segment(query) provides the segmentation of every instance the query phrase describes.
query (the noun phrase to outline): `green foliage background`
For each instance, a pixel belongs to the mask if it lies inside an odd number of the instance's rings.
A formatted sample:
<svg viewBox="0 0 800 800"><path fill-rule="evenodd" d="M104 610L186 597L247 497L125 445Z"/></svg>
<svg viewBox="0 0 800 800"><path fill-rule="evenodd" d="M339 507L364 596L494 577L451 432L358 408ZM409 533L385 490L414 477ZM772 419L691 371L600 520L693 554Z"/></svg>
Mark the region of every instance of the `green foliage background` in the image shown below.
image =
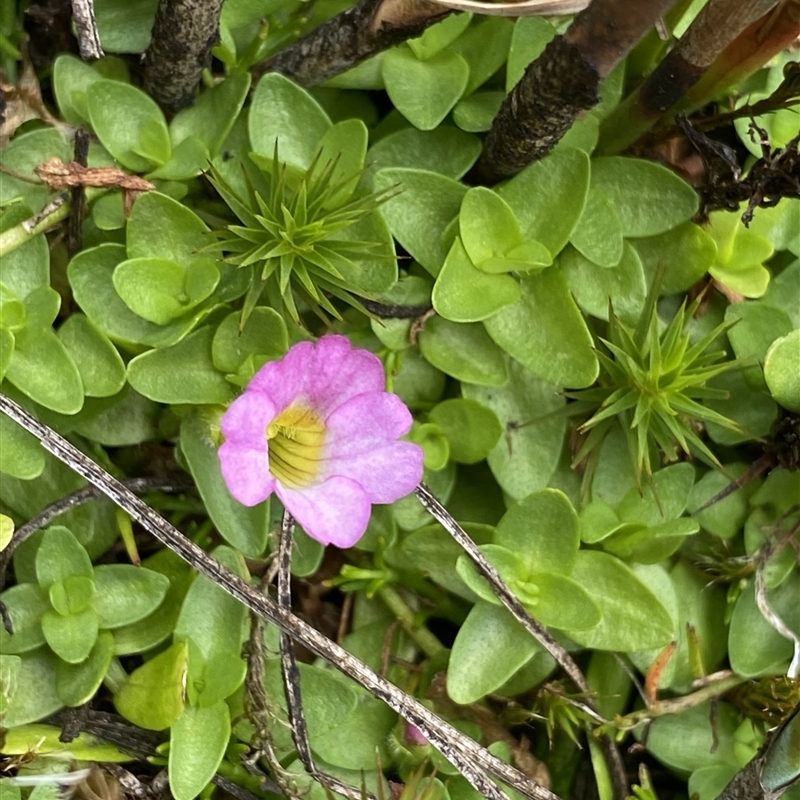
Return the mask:
<svg viewBox="0 0 800 800"><path fill-rule="evenodd" d="M695 516L691 513L744 470L783 409L800 413L800 200L758 210L748 229L735 213L716 212L701 226L696 191L668 168L647 160L595 153L601 124L638 77L621 64L603 84L601 105L579 121L549 156L493 189L465 182L504 95L558 30L547 19L456 16L309 92L276 73L251 86L249 67L338 9L336 2L317 2L308 18L300 2L225 0L216 64L194 104L167 122L157 104L131 82L126 57L146 49L155 3L95 0L105 57L93 65L60 54L46 80L54 98L57 123L27 122L3 149L0 188L0 373L2 390L122 477L149 474L176 460L196 481L200 498L153 501L213 555L245 578L261 569L274 544L278 503L245 509L227 494L216 458L219 416L256 371L296 342L334 330L376 353L386 364L387 384L416 413L411 438L425 449L426 479L526 606L581 661L607 720L636 706L631 673L646 674L666 646L676 643L658 684L668 696L689 695L701 676L730 667L748 690L654 720L644 747L665 768L653 785L658 796L712 799L757 750L766 728L750 711L755 696L785 711L798 701L775 696L793 649L757 610L753 575L763 544L794 529L796 545L777 550L766 571L769 602L790 628L800 634L800 574L796 554L800 473L778 470ZM169 735L162 753L177 800L194 800L218 771L252 789L238 758L255 729L243 713L247 617L241 606L167 552L153 552L136 571L115 543L131 526L100 501L67 512L15 552L16 584L3 593L17 633L0 632L0 699L7 755L21 754L37 742L38 768L54 769L49 753L105 762L129 757L85 734L66 747L42 720L64 706L79 706L100 690L131 723ZM346 648L376 669L391 646L390 679L424 699L438 672L446 671L448 700L429 702L486 745L488 732L455 707L489 703L506 725L527 722L534 752L548 764L555 792L567 794L584 755L571 738L588 720L540 688L557 666L500 605L448 534L410 497L375 511L368 533L333 584L356 595ZM475 791L435 752L408 744L392 711L320 662L300 667L312 747L321 766L355 785L379 786L376 750L385 773L406 777L422 762L437 770L442 797L471 800ZM82 250L71 257L58 235L13 238L48 197L32 169L50 158L71 159L69 136L78 124L94 133L88 166L117 166L153 182L125 216L121 189L89 189ZM2 416L0 510L19 524L80 486L80 480ZM293 574L314 581L324 549L299 531ZM275 629L269 629L266 683L276 719L283 715ZM759 119L779 147L798 134L798 114ZM400 608L444 639L414 637L412 627L385 643ZM781 81L782 61L757 73L741 91L768 93ZM274 730L278 754L304 784L286 726ZM742 303L712 289L683 316L687 297L709 275ZM633 384L651 402L652 418L621 399ZM421 313L383 318L367 310L417 306ZM647 64L645 44L628 63Z"/></svg>

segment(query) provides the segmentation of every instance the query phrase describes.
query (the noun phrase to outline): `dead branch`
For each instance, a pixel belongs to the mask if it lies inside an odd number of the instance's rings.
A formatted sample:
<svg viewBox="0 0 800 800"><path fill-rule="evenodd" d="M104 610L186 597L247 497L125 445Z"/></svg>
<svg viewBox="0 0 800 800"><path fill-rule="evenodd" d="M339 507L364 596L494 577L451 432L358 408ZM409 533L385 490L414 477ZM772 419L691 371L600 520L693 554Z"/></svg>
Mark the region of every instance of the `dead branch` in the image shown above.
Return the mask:
<svg viewBox="0 0 800 800"><path fill-rule="evenodd" d="M73 18L76 29L80 55L84 60L101 58L104 54L100 40L95 16L93 0L71 0Z"/></svg>
<svg viewBox="0 0 800 800"><path fill-rule="evenodd" d="M601 150L606 153L614 153L623 150L656 123L665 112L681 100L687 92L700 78L717 57L747 26L767 13L777 4L778 0L759 0L743 3L739 0L711 0L702 10L673 49L662 60L641 86L619 106L604 124L604 129L609 135L601 144Z"/></svg>
<svg viewBox="0 0 800 800"><path fill-rule="evenodd" d="M192 104L202 71L209 64L211 48L217 43L222 0L160 0L155 19L151 43L145 54L145 89L158 103L168 116Z"/></svg>
<svg viewBox="0 0 800 800"><path fill-rule="evenodd" d="M673 3L675 0L595 0L585 10L578 14L565 34L552 40L540 57L529 66L521 79L504 101L485 142L477 170L484 180L491 182L514 175L528 164L545 156L565 134L581 114L597 104L599 84Z"/></svg>
<svg viewBox="0 0 800 800"><path fill-rule="evenodd" d="M420 35L427 27L452 13L451 9L430 0L362 0L354 6L329 20L267 61L255 66L253 72L255 80L268 72L280 72L305 87L314 86L357 65L366 59L390 47Z"/></svg>

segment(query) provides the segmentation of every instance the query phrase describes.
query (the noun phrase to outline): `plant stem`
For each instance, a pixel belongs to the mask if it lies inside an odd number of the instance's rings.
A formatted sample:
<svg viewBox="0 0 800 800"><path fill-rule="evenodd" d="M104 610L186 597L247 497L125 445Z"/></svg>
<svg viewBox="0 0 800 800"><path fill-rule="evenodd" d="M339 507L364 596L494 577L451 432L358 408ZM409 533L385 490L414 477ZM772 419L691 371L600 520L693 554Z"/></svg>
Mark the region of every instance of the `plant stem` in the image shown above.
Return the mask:
<svg viewBox="0 0 800 800"><path fill-rule="evenodd" d="M0 258L4 257L29 241L39 234L51 228L69 216L70 210L70 204L68 200L68 194L64 193L58 196L44 207L39 213L0 234Z"/></svg>
<svg viewBox="0 0 800 800"><path fill-rule="evenodd" d="M734 673L726 673L721 678L691 694L656 702L650 706L617 718L614 724L618 729L625 730L633 728L642 723L663 716L679 713L719 697L734 688L744 683L747 679Z"/></svg>
<svg viewBox="0 0 800 800"><path fill-rule="evenodd" d="M399 621L406 632L429 658L444 649L440 641L425 626L420 624L414 612L405 602L396 590L385 585L378 589L378 595Z"/></svg>

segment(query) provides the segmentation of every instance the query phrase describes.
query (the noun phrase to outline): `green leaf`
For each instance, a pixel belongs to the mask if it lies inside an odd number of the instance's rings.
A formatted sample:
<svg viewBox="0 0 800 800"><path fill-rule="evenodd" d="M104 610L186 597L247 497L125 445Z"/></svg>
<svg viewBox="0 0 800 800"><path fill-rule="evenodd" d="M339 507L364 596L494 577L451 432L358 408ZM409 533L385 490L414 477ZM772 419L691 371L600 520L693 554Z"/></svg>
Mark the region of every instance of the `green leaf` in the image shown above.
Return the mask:
<svg viewBox="0 0 800 800"><path fill-rule="evenodd" d="M625 652L665 646L675 634L672 618L658 598L640 581L629 567L613 556L597 551L580 550L571 577L587 590L600 609L602 616L599 625L589 631L570 631L571 638L586 647L601 650L616 650Z"/></svg>
<svg viewBox="0 0 800 800"><path fill-rule="evenodd" d="M450 457L460 463L473 464L484 459L496 444L504 430L494 412L474 400L460 399L450 399L439 404L432 409L429 416L431 420L439 426L450 443Z"/></svg>
<svg viewBox="0 0 800 800"><path fill-rule="evenodd" d="M89 655L95 643L99 631L97 614L91 608L68 616L63 616L52 610L45 612L41 620L42 629L46 642L59 658L71 664L76 664L85 660Z"/></svg>
<svg viewBox="0 0 800 800"><path fill-rule="evenodd" d="M5 514L0 513L0 552L6 549L12 538L14 533L14 523L12 519Z"/></svg>
<svg viewBox="0 0 800 800"><path fill-rule="evenodd" d="M763 300L769 304L781 308L789 315L795 328L800 328L800 259L796 259L793 263L786 267L776 276L772 278Z"/></svg>
<svg viewBox="0 0 800 800"><path fill-rule="evenodd" d="M412 127L405 128L380 139L369 149L366 160L368 165L375 164L375 170L390 167L413 168L438 173L457 180L463 176L475 162L481 151L480 140L452 126L441 125L431 131L421 131Z"/></svg>
<svg viewBox="0 0 800 800"><path fill-rule="evenodd" d="M16 680L17 685L2 723L5 728L11 729L46 718L64 705L55 692L55 683L58 660L57 656L47 647L41 647L21 657L21 662ZM7 733L3 748L5 752L9 752L9 733Z"/></svg>
<svg viewBox="0 0 800 800"><path fill-rule="evenodd" d="M607 194L598 187L591 185L582 214L570 235L570 243L589 261L601 267L613 267L618 265L623 255L623 232L619 217Z"/></svg>
<svg viewBox="0 0 800 800"><path fill-rule="evenodd" d="M458 127L466 132L476 133L489 131L495 118L499 111L505 96L502 91L481 90L459 101L453 109L453 120Z"/></svg>
<svg viewBox="0 0 800 800"><path fill-rule="evenodd" d="M450 535L439 523L417 529L402 540L400 547L402 556L398 558L393 548L389 557L389 563L402 569L416 569L421 570L437 583L457 595L474 602L477 596L466 585L456 571L456 564L463 551ZM492 526L466 522L462 526L471 539L478 545L488 544L492 539L494 530Z"/></svg>
<svg viewBox="0 0 800 800"><path fill-rule="evenodd" d="M468 83L470 72L467 62L459 55L449 50L440 52L421 62L406 44L386 52L382 65L382 75L387 92L395 107L416 127L422 130L432 130L438 126L463 94Z"/></svg>
<svg viewBox="0 0 800 800"><path fill-rule="evenodd" d="M588 156L581 150L565 149L550 154L545 158L530 165L499 189L498 193L511 207L520 223L525 238L537 241L543 244L553 256L557 255L568 242L573 229L581 216L589 189L590 163Z"/></svg>
<svg viewBox="0 0 800 800"><path fill-rule="evenodd" d="M766 762L759 777L760 782L766 791L778 791L785 790L796 784L800 771L800 749L798 745L800 741L800 715L795 711L783 726L767 752Z"/></svg>
<svg viewBox="0 0 800 800"><path fill-rule="evenodd" d="M476 323L456 324L437 315L428 321L419 337L420 350L427 361L447 374L461 381L488 386L500 386L506 383L508 376L503 352L490 338L482 325Z"/></svg>
<svg viewBox="0 0 800 800"><path fill-rule="evenodd" d="M227 404L233 397L232 387L214 367L211 356L211 345L214 334L214 328L204 327L188 336L176 345L147 352L131 360L128 365L128 379L133 388L149 399L162 403Z"/></svg>
<svg viewBox="0 0 800 800"><path fill-rule="evenodd" d="M708 472L693 486L689 496L688 507L704 529L713 535L725 539L730 539L742 529L749 511L749 499L757 487L756 483L745 486L699 513L696 510L721 491L734 479L740 478L749 466L743 462L724 465L724 471L714 470Z"/></svg>
<svg viewBox="0 0 800 800"><path fill-rule="evenodd" d="M269 503L265 502L253 507L245 507L231 496L221 475L217 444L212 437L212 431L207 421L196 413L185 418L181 426L181 449L208 513L216 528L227 542L247 556L259 557L266 547L268 530Z"/></svg>
<svg viewBox="0 0 800 800"><path fill-rule="evenodd" d="M15 422L4 414L0 418L0 438L2 442L0 449L0 473L25 480L31 480L40 476L45 466L45 452L41 447L36 437L23 429Z"/></svg>
<svg viewBox="0 0 800 800"><path fill-rule="evenodd" d="M131 756L96 736L86 733L81 733L67 744L59 740L62 735L62 728L53 725L41 724L24 724L6 732L5 737L4 750L6 754L23 755L31 751L32 745L36 745L36 754L48 756L55 770L64 769L59 762L76 760L119 763L131 760ZM52 800L56 795L34 789L29 796L37 800ZM50 788L54 785L48 782L43 788ZM43 717L50 716L44 713Z"/></svg>
<svg viewBox="0 0 800 800"><path fill-rule="evenodd" d="M160 606L169 587L169 580L166 576L143 567L121 564L100 565L94 569L94 575L97 593L93 604L102 628L112 629L133 623L147 616Z"/></svg>
<svg viewBox="0 0 800 800"><path fill-rule="evenodd" d="M239 654L244 637L247 614L245 607L210 579L203 576L198 576L187 593L174 632L176 637L192 640L207 663L220 654ZM211 553L216 559L241 576L247 575L243 557L226 545L220 545Z"/></svg>
<svg viewBox="0 0 800 800"><path fill-rule="evenodd" d="M191 107L180 110L170 122L169 133L173 148L189 136L196 136L201 140L212 157L216 156L232 127L247 96L250 85L251 77L247 71L229 73L224 80L199 94Z"/></svg>
<svg viewBox="0 0 800 800"><path fill-rule="evenodd" d="M163 601L154 613L133 624L117 628L113 631L114 639L114 653L118 656L144 652L153 648L165 641L171 636L186 593L191 583L193 576L188 566L178 556L168 549L163 549L158 551L143 562L143 566L164 575L169 581L169 587Z"/></svg>
<svg viewBox="0 0 800 800"><path fill-rule="evenodd" d="M566 275L567 282L579 306L587 313L600 319L608 320L610 302L617 317L629 324L635 324L644 306L647 289L642 263L635 248L625 241L622 254L616 266L609 268L604 268L589 260L573 247L569 247L559 255L559 265Z"/></svg>
<svg viewBox="0 0 800 800"><path fill-rule="evenodd" d="M15 344L14 336L12 332L0 327L0 381L2 381L12 358Z"/></svg>
<svg viewBox="0 0 800 800"><path fill-rule="evenodd" d="M115 244L103 244L98 247L86 249L76 255L69 264L68 275L75 299L94 325L113 340L128 346L141 341L159 331L159 326L148 322L132 312L117 294L113 284L113 274L117 265L125 259L125 247Z"/></svg>
<svg viewBox="0 0 800 800"><path fill-rule="evenodd" d="M755 599L754 580L738 596L731 618L728 640L728 650L731 667L735 672L747 678L784 672L792 654L792 643L778 632L764 617L758 607ZM780 617L788 628L794 631L800 630L800 606L796 601L800 587L800 574L796 569L779 587L767 591L767 600L774 613Z"/></svg>
<svg viewBox="0 0 800 800"><path fill-rule="evenodd" d="M311 747L324 761L346 769L365 771L374 767L376 762L376 752L381 753L386 741L397 721L397 716L391 709L378 699L370 696L365 692L359 692L359 702L352 714L342 720L336 728L321 735L311 735Z"/></svg>
<svg viewBox="0 0 800 800"><path fill-rule="evenodd" d="M748 297L761 297L766 291L771 275L763 263L773 255L774 248L769 239L745 227L737 214L723 211L711 214L709 232L717 244L716 260L708 269L713 277L733 290Z"/></svg>
<svg viewBox="0 0 800 800"><path fill-rule="evenodd" d="M438 276L432 294L432 302L436 311L446 319L455 322L475 322L487 319L502 309L513 305L519 300L521 293L519 281L507 275L493 275L477 269L471 261L458 236L450 250Z"/></svg>
<svg viewBox="0 0 800 800"><path fill-rule="evenodd" d="M691 222L684 222L668 231L658 235L639 238L632 242L643 264L646 282L650 285L659 269L664 271L659 295L675 294L687 291L702 278L714 262L716 255L716 245L711 236L699 226Z"/></svg>
<svg viewBox="0 0 800 800"><path fill-rule="evenodd" d="M308 168L319 149L322 138L331 127L331 122L324 110L309 93L281 74L274 72L265 75L260 79L253 94L248 119L248 126L252 148L258 154L272 158L277 143L280 160L304 169Z"/></svg>
<svg viewBox="0 0 800 800"><path fill-rule="evenodd" d="M711 421L706 422L706 429L710 438L718 444L730 445L739 443L768 435L778 415L778 409L755 369L732 369L711 379L707 385L714 390L719 390L729 393L727 398L705 400L703 404L713 412L720 413L741 427L741 431L732 430Z"/></svg>
<svg viewBox="0 0 800 800"><path fill-rule="evenodd" d="M577 582L563 575L542 572L530 574L524 582L518 582L514 587L515 592L526 606L534 617L547 626L555 627L570 633L574 631L585 631L596 627L601 619L601 611L588 592Z"/></svg>
<svg viewBox="0 0 800 800"><path fill-rule="evenodd" d="M0 595L0 599L5 604L15 632L11 635L0 625L0 653L7 655L25 653L38 647L45 642L40 623L42 615L50 606L47 596L36 584L22 583L8 589Z"/></svg>
<svg viewBox="0 0 800 800"><path fill-rule="evenodd" d="M764 365L764 376L772 397L782 406L790 412L800 413L800 371L798 367L800 363L800 330L796 329L785 336L774 341L766 353Z"/></svg>
<svg viewBox="0 0 800 800"><path fill-rule="evenodd" d="M447 691L453 701L460 704L474 703L503 685L541 650L540 646L511 615L504 607L480 601L472 609L457 634L450 657L447 676Z"/></svg>
<svg viewBox="0 0 800 800"><path fill-rule="evenodd" d="M744 373L748 383L755 387L764 386L760 365L764 363L768 350L773 343L791 332L793 328L791 321L787 313L762 301L755 301L729 305L725 312L725 322L730 323L737 322L727 332L729 340L737 359L744 361L749 368Z"/></svg>
<svg viewBox="0 0 800 800"><path fill-rule="evenodd" d="M71 576L76 575L93 578L93 569L89 555L70 530L62 526L52 526L45 531L36 554L36 575L40 587L45 590L49 589L53 584Z"/></svg>
<svg viewBox="0 0 800 800"><path fill-rule="evenodd" d="M697 679L697 660L702 661L702 667L708 674L718 669L727 652L726 598L724 589L718 585L709 585L706 579L685 563L679 562L671 568L667 581L672 584L676 605L676 615L677 647L661 677L660 688L671 687L680 692L688 691L692 682ZM668 588L661 588L656 578L658 571L664 574L660 567L637 569L637 574L664 599ZM645 673L661 651L653 650L646 653L632 654L632 661ZM693 629L691 643L687 625Z"/></svg>
<svg viewBox="0 0 800 800"><path fill-rule="evenodd" d="M436 55L443 50L460 36L469 25L473 16L470 12L452 15L426 29L421 36L408 40L407 43L417 58L423 61Z"/></svg>
<svg viewBox="0 0 800 800"><path fill-rule="evenodd" d="M108 400L87 402L87 410L93 405L91 417L74 425L74 432L104 446L115 447L137 445L160 436L157 426L161 408L126 385L120 393Z"/></svg>
<svg viewBox="0 0 800 800"><path fill-rule="evenodd" d="M219 281L219 271L212 261L198 261L188 269L169 259L147 257L126 260L117 266L113 274L114 287L127 306L140 317L159 325L165 325L186 313L212 293Z"/></svg>
<svg viewBox="0 0 800 800"><path fill-rule="evenodd" d="M258 357L253 366L260 367L261 363L283 357L288 349L288 336L286 324L280 314L271 308L255 307L240 331L241 313L233 312L221 322L214 336L212 344L212 359L216 369L226 373L236 373L249 357Z"/></svg>
<svg viewBox="0 0 800 800"><path fill-rule="evenodd" d="M15 346L14 353L6 372L6 378L28 397L45 407L63 414L76 414L82 408L84 396L83 386L78 369L61 341L51 328L35 331L27 328L15 335Z"/></svg>
<svg viewBox="0 0 800 800"><path fill-rule="evenodd" d="M176 800L194 800L209 783L223 758L231 732L230 713L227 705L222 700L211 706L203 708L186 706L180 718L172 725L169 754L169 771L170 789Z"/></svg>
<svg viewBox="0 0 800 800"><path fill-rule="evenodd" d="M89 118L96 134L105 148L126 168L135 172L145 172L169 160L172 150L167 127L163 114L157 104L141 90L128 84L109 80L101 80L91 84L86 91Z"/></svg>
<svg viewBox="0 0 800 800"><path fill-rule="evenodd" d="M95 0L95 12L101 43L107 53L127 53L142 54L149 47L157 4L157 0L143 0L133 4L118 0Z"/></svg>
<svg viewBox="0 0 800 800"><path fill-rule="evenodd" d="M563 414L564 400L554 387L538 379L517 362L508 361L509 382L503 387L490 387L462 384L463 395L493 409L506 431L488 457L489 466L501 487L514 499L521 499L547 485L556 468L561 454L566 426L566 418Z"/></svg>
<svg viewBox="0 0 800 800"><path fill-rule="evenodd" d="M521 244L523 240L522 233L513 211L503 199L490 189L483 187L475 187L467 191L463 199L459 216L459 224L461 240L470 259L476 267L482 268L484 262L493 258L501 258L509 251ZM492 273L497 270L486 269Z"/></svg>
<svg viewBox="0 0 800 800"><path fill-rule="evenodd" d="M439 426L435 424L421 424L415 421L408 435L408 440L418 445L423 449L425 469L436 472L445 468L450 458L450 448L448 440Z"/></svg>
<svg viewBox="0 0 800 800"><path fill-rule="evenodd" d="M512 21L506 18L494 16L478 16L461 36L453 42L448 50L459 55L467 62L469 69L469 79L463 94L468 96L485 83L502 68L506 61L514 27Z"/></svg>
<svg viewBox="0 0 800 800"><path fill-rule="evenodd" d="M690 219L698 211L699 199L694 189L669 169L653 162L625 157L604 157L592 159L591 178L592 186L604 192L617 212L622 226L623 235L627 237L638 237L653 236L669 230Z"/></svg>
<svg viewBox="0 0 800 800"><path fill-rule="evenodd" d="M629 490L616 509L622 522L635 522L651 526L679 518L686 509L689 495L695 479L695 469L692 464L684 462L665 467L655 472L652 483L643 486L641 492L634 489Z"/></svg>
<svg viewBox="0 0 800 800"><path fill-rule="evenodd" d="M49 589L49 598L53 608L60 614L64 616L81 612L91 607L95 592L95 585L92 578L79 575L71 575L55 583Z"/></svg>
<svg viewBox="0 0 800 800"><path fill-rule="evenodd" d="M171 156L168 161L153 171L149 173L148 178L152 180L169 181L186 181L201 174L208 166L210 159L209 151L201 139L193 135L184 139L172 149Z"/></svg>
<svg viewBox="0 0 800 800"><path fill-rule="evenodd" d="M60 699L65 705L75 707L88 703L98 690L107 672L111 662L113 651L113 635L106 631L101 631L87 659L80 664L70 664L63 661L59 662L56 675L56 691Z"/></svg>
<svg viewBox="0 0 800 800"><path fill-rule="evenodd" d="M0 227L5 230L31 216L33 210L39 210L47 201L49 190L42 184L34 171L34 167L56 156L66 163L72 159L71 148L60 131L53 127L47 126L17 135L0 150L0 164L21 177L4 174L0 186L0 204L5 207L9 202L18 198L25 202L16 209L11 208L3 212L3 223ZM14 259L14 255L5 255L0 269L1 281L15 289L20 297L25 297L7 278L8 260ZM47 246L43 235L36 239ZM36 269L37 278L40 273Z"/></svg>
<svg viewBox="0 0 800 800"><path fill-rule="evenodd" d="M735 769L741 767L735 751L735 733L741 721L740 713L727 702L715 702L713 713L711 703L707 702L676 714L660 717L651 723L647 737L647 747L662 763L682 772L690 772L704 767L725 764Z"/></svg>
<svg viewBox="0 0 800 800"><path fill-rule="evenodd" d="M545 572L569 575L576 561L580 541L577 515L569 500L562 492L551 489L543 489L532 494L511 506L497 526L494 542L519 555L529 573Z"/></svg>
<svg viewBox="0 0 800 800"><path fill-rule="evenodd" d="M506 80L505 89L508 94L522 77L526 69L544 50L546 46L556 35L556 29L550 21L542 17L536 16L523 16L516 20L511 40L506 69Z"/></svg>
<svg viewBox="0 0 800 800"><path fill-rule="evenodd" d="M81 377L85 394L92 397L107 397L118 393L125 384L125 365L115 347L104 334L94 327L84 314L72 313L59 328L57 334L77 367Z"/></svg>
<svg viewBox="0 0 800 800"><path fill-rule="evenodd" d="M497 344L536 375L555 385L579 388L591 385L598 377L599 367L593 347L593 341L584 319L570 294L565 276L557 270L546 270L540 274L522 281L522 296L519 302L503 309L485 322L488 333Z"/></svg>
<svg viewBox="0 0 800 800"><path fill-rule="evenodd" d="M384 191L396 186L401 190L400 194L382 205L380 211L394 236L407 251L432 275L436 276L441 270L451 244L447 229L457 216L467 188L459 182L436 173L418 169L391 168L379 170L374 177L375 191Z"/></svg>
<svg viewBox="0 0 800 800"><path fill-rule="evenodd" d="M207 261L207 256L198 255L197 251L209 244L208 227L192 210L167 195L157 192L146 192L139 195L131 210L126 229L127 254L129 259L150 258L170 259L185 267L198 260Z"/></svg>
<svg viewBox="0 0 800 800"><path fill-rule="evenodd" d="M138 726L150 730L164 730L176 722L184 711L183 686L186 675L188 650L186 642L176 641L173 645L147 661L131 673L114 698L114 704L121 715Z"/></svg>
<svg viewBox="0 0 800 800"><path fill-rule="evenodd" d="M332 173L331 184L336 185L348 181L325 204L325 208L338 208L350 198L357 186L364 166L368 143L368 131L363 121L356 119L348 119L337 123L326 132L320 143L320 163L324 165L331 160L336 162ZM348 228L347 233L348 238L353 238L352 228Z"/></svg>
<svg viewBox="0 0 800 800"><path fill-rule="evenodd" d="M90 85L102 79L102 75L95 69L75 56L65 53L58 56L53 65L53 90L63 119L73 125L80 125L88 122L89 116L86 93Z"/></svg>

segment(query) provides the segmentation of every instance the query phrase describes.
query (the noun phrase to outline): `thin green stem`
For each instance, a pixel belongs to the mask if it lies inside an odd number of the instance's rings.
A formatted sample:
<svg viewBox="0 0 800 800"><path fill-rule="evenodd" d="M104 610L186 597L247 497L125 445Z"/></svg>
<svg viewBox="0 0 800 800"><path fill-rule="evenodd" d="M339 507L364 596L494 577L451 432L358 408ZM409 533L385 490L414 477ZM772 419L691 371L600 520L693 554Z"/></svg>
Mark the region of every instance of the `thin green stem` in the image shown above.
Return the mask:
<svg viewBox="0 0 800 800"><path fill-rule="evenodd" d="M614 723L614 727L624 730L634 728L639 724L659 717L678 713L700 705L710 700L717 698L745 682L747 678L731 673L705 686L694 693L657 702L647 707L617 718Z"/></svg>
<svg viewBox="0 0 800 800"><path fill-rule="evenodd" d="M402 627L428 657L433 656L445 648L442 644L425 626L420 624L414 611L409 607L396 590L385 585L378 589L377 594L399 621Z"/></svg>
<svg viewBox="0 0 800 800"><path fill-rule="evenodd" d="M39 234L48 230L68 217L70 212L70 206L67 193L59 196L49 203L37 214L0 234L0 258L4 257L29 241Z"/></svg>

